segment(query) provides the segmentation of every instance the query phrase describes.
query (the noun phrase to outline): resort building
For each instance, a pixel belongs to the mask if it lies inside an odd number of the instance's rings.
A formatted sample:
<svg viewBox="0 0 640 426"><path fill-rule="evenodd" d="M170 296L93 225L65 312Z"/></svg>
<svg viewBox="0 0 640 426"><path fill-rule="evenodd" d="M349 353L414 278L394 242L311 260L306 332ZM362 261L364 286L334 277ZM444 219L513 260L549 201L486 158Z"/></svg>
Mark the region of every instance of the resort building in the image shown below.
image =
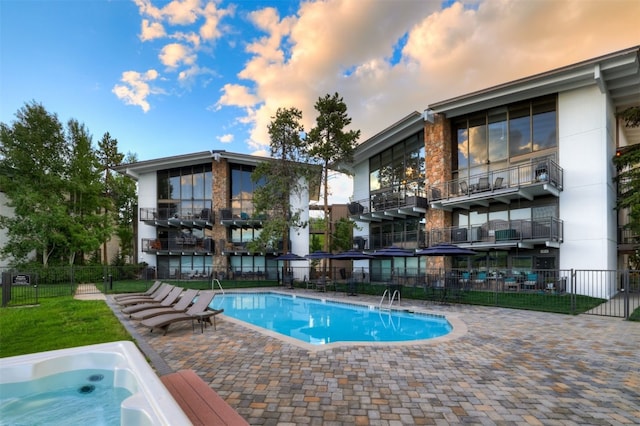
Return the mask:
<svg viewBox="0 0 640 426"><path fill-rule="evenodd" d="M423 114L415 112L361 144L355 153L353 203L349 206L351 218L358 222L357 236L367 241L366 248L373 250L392 245L415 248L447 242L479 251L483 256L452 258L439 257L395 259L394 267L414 267L422 271L443 266L484 272L498 276L529 273L533 271L582 269L615 271L624 267L624 253L631 248L619 239L621 226L626 223L626 214L615 210L617 196L612 159L620 147L640 143L640 129L627 127L617 114L629 107L640 105L640 47L636 47L429 105ZM601 285L598 296L611 297L618 289L616 282ZM377 268L385 268L384 259L371 262L372 275Z"/></svg>
<svg viewBox="0 0 640 426"><path fill-rule="evenodd" d="M220 278L249 277L277 279L278 261L274 259L282 253L284 247L282 243L261 253L251 253L247 248L247 243L257 237L268 217L256 214L253 203L253 193L256 185L250 177L258 163L270 160L266 158L221 151L205 151L185 155L162 158L118 166L116 170L135 179L138 184L139 219L137 237L138 262L145 262L156 269L157 278L193 278L213 275ZM309 253L309 230L291 228L288 252L303 254ZM292 210L299 211L301 221L309 221L309 191L304 191L300 194L290 194Z"/></svg>

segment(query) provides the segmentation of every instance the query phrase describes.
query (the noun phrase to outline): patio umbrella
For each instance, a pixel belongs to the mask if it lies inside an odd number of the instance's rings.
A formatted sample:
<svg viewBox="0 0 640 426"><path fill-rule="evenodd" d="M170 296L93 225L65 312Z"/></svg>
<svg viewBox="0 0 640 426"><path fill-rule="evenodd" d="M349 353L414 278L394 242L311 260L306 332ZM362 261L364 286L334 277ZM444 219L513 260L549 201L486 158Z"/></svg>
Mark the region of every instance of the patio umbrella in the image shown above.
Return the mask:
<svg viewBox="0 0 640 426"><path fill-rule="evenodd" d="M418 250L415 255L423 256L470 256L478 254L476 251L448 243L441 243L424 249ZM463 280L469 281L469 272L465 272L462 277ZM445 283L449 280L454 280L455 278L452 272L444 281ZM446 297L446 292L442 298Z"/></svg>
<svg viewBox="0 0 640 426"><path fill-rule="evenodd" d="M355 249L350 249L350 250L333 255L331 259L344 260L361 260L372 259L375 257ZM349 291L348 296L356 296L356 282L352 273L352 278L348 281L349 287Z"/></svg>
<svg viewBox="0 0 640 426"><path fill-rule="evenodd" d="M275 260L280 261L278 260L287 261L295 261L306 260L306 258L293 253L286 253L275 258Z"/></svg>
<svg viewBox="0 0 640 426"><path fill-rule="evenodd" d="M393 282L394 270L394 258L399 257L414 257L416 253L412 250L406 249L393 245L373 252L372 255L377 258L391 258L391 276Z"/></svg>
<svg viewBox="0 0 640 426"><path fill-rule="evenodd" d="M318 260L332 258L333 254L325 251L319 250L317 250L313 252L304 256L306 258L312 260Z"/></svg>
<svg viewBox="0 0 640 426"><path fill-rule="evenodd" d="M274 259L277 261L286 261L284 262L293 261L304 261L308 260L306 258L293 253L286 253L284 254L279 256ZM293 276L288 277L286 272L283 276L283 284L287 283L284 281L288 278L290 279L290 289L293 289Z"/></svg>
<svg viewBox="0 0 640 426"><path fill-rule="evenodd" d="M320 250L317 250L304 256L304 257L310 260L318 260L329 259L333 257L332 253ZM322 262L322 281L321 285L326 287L326 268L327 266L326 262Z"/></svg>
<svg viewBox="0 0 640 426"><path fill-rule="evenodd" d="M473 250L457 246L453 244L445 243L441 243L427 248L419 250L415 253L416 255L437 256L468 256L477 254L477 252Z"/></svg>
<svg viewBox="0 0 640 426"><path fill-rule="evenodd" d="M375 257L358 250L350 249L350 250L332 255L331 259L352 260L359 260L372 259Z"/></svg>

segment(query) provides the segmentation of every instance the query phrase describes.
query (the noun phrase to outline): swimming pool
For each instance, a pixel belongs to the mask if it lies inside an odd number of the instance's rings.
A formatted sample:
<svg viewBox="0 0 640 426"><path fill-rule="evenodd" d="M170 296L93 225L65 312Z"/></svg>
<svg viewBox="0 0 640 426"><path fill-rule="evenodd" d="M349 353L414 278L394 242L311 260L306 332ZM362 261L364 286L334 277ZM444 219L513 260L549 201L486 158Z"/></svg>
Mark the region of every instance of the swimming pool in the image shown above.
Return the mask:
<svg viewBox="0 0 640 426"><path fill-rule="evenodd" d="M427 315L395 310L381 310L377 307L349 304L320 299L264 292L265 293L229 293L216 295L210 306L215 309L223 309L226 316L314 345L324 345L339 342L403 342L429 339L446 335L452 330L451 324L443 316Z"/></svg>
<svg viewBox="0 0 640 426"><path fill-rule="evenodd" d="M0 424L40 424L57 425L80 424L122 425L133 424L142 426L190 424L189 420L137 348L132 342L122 341L31 354L0 359ZM33 417L37 410L42 417ZM35 409L44 405L43 411ZM69 413L69 404L74 405ZM25 419L27 423L18 423Z"/></svg>

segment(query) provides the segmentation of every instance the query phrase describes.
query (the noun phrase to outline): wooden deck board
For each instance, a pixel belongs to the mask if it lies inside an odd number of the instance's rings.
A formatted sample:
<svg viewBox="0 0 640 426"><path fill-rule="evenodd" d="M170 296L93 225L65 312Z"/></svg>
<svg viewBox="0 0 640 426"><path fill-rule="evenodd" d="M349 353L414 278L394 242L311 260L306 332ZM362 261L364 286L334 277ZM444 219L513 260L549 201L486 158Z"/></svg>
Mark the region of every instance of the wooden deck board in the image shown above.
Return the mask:
<svg viewBox="0 0 640 426"><path fill-rule="evenodd" d="M193 370L182 370L161 377L162 382L194 425L226 425L233 426L248 425L248 422L243 418L196 374Z"/></svg>

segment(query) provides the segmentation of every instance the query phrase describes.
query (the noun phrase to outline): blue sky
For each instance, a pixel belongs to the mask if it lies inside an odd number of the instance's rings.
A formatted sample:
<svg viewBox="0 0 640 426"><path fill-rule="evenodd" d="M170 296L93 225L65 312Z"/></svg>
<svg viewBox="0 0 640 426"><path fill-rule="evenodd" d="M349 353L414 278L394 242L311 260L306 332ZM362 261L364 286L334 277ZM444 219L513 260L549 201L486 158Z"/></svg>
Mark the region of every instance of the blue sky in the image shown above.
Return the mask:
<svg viewBox="0 0 640 426"><path fill-rule="evenodd" d="M19 109L33 99L65 123L72 117L88 127L96 144L106 131L118 140L120 151L134 153L142 160L214 149L262 155L269 149L266 127L278 107L297 107L303 111L305 128L313 127L315 120L313 105L318 97L338 91L344 98L355 129L361 129L363 141L414 111L421 111L430 103L640 44L640 2L633 0L508 0L472 0L463 2L416 0L334 0L301 2L285 0L238 1L72 0L0 0L0 121L10 125Z"/></svg>

